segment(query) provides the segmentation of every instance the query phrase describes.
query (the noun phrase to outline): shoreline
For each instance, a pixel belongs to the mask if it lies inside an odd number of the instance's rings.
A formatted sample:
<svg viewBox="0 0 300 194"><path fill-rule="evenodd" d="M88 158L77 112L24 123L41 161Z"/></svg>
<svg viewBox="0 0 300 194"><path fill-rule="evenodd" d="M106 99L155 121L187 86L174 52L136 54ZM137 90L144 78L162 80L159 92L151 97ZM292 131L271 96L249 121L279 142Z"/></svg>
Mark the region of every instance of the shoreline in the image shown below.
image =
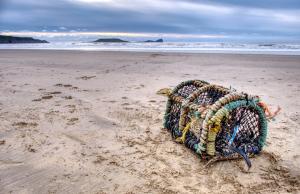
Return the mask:
<svg viewBox="0 0 300 194"><path fill-rule="evenodd" d="M159 50L155 51L149 50L151 51L143 50L114 50L106 49L108 50L102 49L104 50L82 49L59 49L55 48L51 49L47 48L42 49L38 48L32 48L28 49L22 48L8 48L10 49L4 48L0 48L0 51L8 52L12 52L17 51L15 52L24 51L32 51L37 52L35 51L48 52L58 52L56 51L63 52L90 52L115 53L131 53L152 54L156 54L156 53L160 54L175 55L173 54L186 55L247 55L278 56L283 56L300 57L300 51L295 51L299 53L296 54L290 53L283 54L285 53L272 53L273 51L268 52L258 51L246 53L249 51L240 52L238 50L237 52L233 52L227 51L229 52L222 52L220 49L220 52L208 51L199 52L195 51L196 52L184 51L165 51ZM285 51L288 52L290 51Z"/></svg>
<svg viewBox="0 0 300 194"><path fill-rule="evenodd" d="M273 44L265 46L258 43L236 43L192 42L176 42L154 43L98 43L76 42L52 42L54 43L42 44L0 44L0 50L8 50L12 49L25 50L63 50L96 51L126 52L140 52L145 53L149 52L172 53L187 53L185 54L194 53L201 53L242 54L258 54L281 55L300 55L300 44L293 44L283 43Z"/></svg>

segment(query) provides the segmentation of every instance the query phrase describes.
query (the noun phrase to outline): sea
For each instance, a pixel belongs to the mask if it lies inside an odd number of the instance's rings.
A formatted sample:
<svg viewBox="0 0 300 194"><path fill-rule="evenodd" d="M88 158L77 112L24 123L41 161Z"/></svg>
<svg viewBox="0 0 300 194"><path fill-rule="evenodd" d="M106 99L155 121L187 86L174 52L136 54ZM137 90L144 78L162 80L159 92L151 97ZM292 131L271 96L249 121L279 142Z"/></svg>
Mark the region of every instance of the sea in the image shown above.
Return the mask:
<svg viewBox="0 0 300 194"><path fill-rule="evenodd" d="M146 52L162 52L185 53L223 53L246 54L260 54L283 55L300 55L300 44L270 43L266 44L256 43L221 43L203 42L175 42L149 43L139 42L117 43L103 43L81 42L74 42L55 42L43 44L0 44L0 53L2 49L26 49L49 50L68 50L91 51L123 51Z"/></svg>

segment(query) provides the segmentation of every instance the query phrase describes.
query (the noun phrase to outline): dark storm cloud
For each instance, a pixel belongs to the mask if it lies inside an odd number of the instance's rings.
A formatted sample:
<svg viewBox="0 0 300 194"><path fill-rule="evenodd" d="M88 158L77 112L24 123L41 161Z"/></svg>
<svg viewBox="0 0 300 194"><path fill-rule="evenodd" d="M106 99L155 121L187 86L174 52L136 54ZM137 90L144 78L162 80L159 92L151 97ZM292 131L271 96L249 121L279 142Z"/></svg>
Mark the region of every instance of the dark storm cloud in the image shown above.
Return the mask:
<svg viewBox="0 0 300 194"><path fill-rule="evenodd" d="M242 1L238 0L205 0L201 1L191 0L90 0L15 0L6 1L0 0L0 31L8 30L13 31L23 30L40 31L44 30L51 31L55 30L62 31L76 30L118 32L144 32L198 34L257 34L269 36L292 36L299 37L300 31L300 2L297 0L267 0L263 1L259 0L246 0Z"/></svg>
<svg viewBox="0 0 300 194"><path fill-rule="evenodd" d="M209 3L213 3L223 5L235 6L239 6L251 8L257 8L276 9L300 9L300 4L299 0L205 0L201 2ZM190 2L198 2L200 1L194 0L190 0Z"/></svg>
<svg viewBox="0 0 300 194"><path fill-rule="evenodd" d="M148 17L137 11L129 10L122 10L106 6L104 7L81 4L74 4L66 1L54 0L46 2L40 2L35 4L33 0L18 2L17 0L13 0L5 5L5 9L0 14L0 24L1 22L0 30L10 29L17 30L25 30L38 29L43 30L40 28L53 29L62 26L73 29L80 28L85 28L89 30L95 31L99 30L104 31L114 31L155 32L159 29L163 32L168 32L180 30L174 23L170 23L166 24L158 22L158 20L152 20L156 16Z"/></svg>

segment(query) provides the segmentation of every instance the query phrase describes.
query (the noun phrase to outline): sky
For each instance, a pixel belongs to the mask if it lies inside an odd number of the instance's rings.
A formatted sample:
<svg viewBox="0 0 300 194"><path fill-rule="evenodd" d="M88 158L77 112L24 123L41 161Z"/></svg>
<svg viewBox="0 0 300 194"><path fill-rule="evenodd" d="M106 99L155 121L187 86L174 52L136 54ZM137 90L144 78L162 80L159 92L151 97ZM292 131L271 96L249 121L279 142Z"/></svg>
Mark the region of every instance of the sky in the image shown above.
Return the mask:
<svg viewBox="0 0 300 194"><path fill-rule="evenodd" d="M247 41L275 41L300 42L300 0L0 0L0 33L5 34L52 38L59 40L64 39L91 37L126 37L130 39L161 38L165 38L171 40L196 41L207 40L238 41L242 40Z"/></svg>

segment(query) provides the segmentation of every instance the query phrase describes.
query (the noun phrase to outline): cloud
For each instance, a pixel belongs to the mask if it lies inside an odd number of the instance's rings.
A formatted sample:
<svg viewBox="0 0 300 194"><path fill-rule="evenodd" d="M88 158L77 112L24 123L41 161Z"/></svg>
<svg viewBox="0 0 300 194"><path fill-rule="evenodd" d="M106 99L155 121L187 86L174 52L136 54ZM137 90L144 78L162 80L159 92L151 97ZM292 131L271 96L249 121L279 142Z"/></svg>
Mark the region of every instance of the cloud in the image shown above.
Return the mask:
<svg viewBox="0 0 300 194"><path fill-rule="evenodd" d="M299 0L201 0L202 3L207 3L223 5L234 7L242 7L250 9L255 8L274 9L300 9L300 5Z"/></svg>
<svg viewBox="0 0 300 194"><path fill-rule="evenodd" d="M263 1L259 0L246 0L242 1L238 0L204 0L200 1L190 0L54 0L50 1L34 0L11 0L4 2L2 10L0 8L0 31L6 29L13 31L27 30L32 31L67 31L82 29L93 32L114 32L141 33L159 33L170 34L223 35L230 36L242 34L258 34L262 36L292 36L300 38L300 2L295 0L267 0Z"/></svg>
<svg viewBox="0 0 300 194"><path fill-rule="evenodd" d="M1 33L7 35L26 36L49 37L70 36L96 36L117 37L142 37L140 38L147 37L153 37L151 38L159 37L180 38L224 38L228 37L224 35L204 34L182 34L170 33L166 34L154 33L136 33L116 32L78 32L74 30L72 30L68 32L56 32L58 31L50 32L45 31L37 32L28 31L16 32L9 32Z"/></svg>
<svg viewBox="0 0 300 194"><path fill-rule="evenodd" d="M178 11L185 13L185 12L194 11L203 13L210 14L216 13L221 14L228 14L232 12L232 8L218 5L214 5L198 3L193 2L184 0L142 0L144 1L138 0L68 0L69 2L76 3L82 6L97 6L103 8L103 7L110 8L118 10L127 10L134 11L140 13L149 13L153 14L158 13L179 13Z"/></svg>
<svg viewBox="0 0 300 194"><path fill-rule="evenodd" d="M59 27L60 30L67 30L67 28L63 26Z"/></svg>

